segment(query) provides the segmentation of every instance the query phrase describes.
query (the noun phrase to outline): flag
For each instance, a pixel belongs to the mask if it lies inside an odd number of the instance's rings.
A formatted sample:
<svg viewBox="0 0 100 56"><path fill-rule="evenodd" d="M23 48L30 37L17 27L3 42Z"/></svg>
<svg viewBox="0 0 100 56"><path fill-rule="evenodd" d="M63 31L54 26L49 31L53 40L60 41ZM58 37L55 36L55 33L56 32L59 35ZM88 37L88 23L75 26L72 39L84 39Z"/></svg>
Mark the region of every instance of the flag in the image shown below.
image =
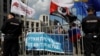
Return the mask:
<svg viewBox="0 0 100 56"><path fill-rule="evenodd" d="M74 0L68 0L70 1L64 0L51 0L50 9L50 14L54 16L57 16L63 19L67 22L70 22L74 19L69 10L72 6L73 8L74 2ZM62 6L62 4L63 4L63 5Z"/></svg>
<svg viewBox="0 0 100 56"><path fill-rule="evenodd" d="M52 1L51 0L50 9L50 15L57 16L63 19L65 19L64 15L68 14L69 12L68 8L66 7L62 7L56 4Z"/></svg>
<svg viewBox="0 0 100 56"><path fill-rule="evenodd" d="M66 13L69 13L69 8L71 8L74 4L74 0L67 0L69 1L63 0L51 0L50 9L50 14L57 12L61 14L66 15Z"/></svg>
<svg viewBox="0 0 100 56"><path fill-rule="evenodd" d="M90 7L94 7L95 11L100 11L100 0L88 0L87 5Z"/></svg>
<svg viewBox="0 0 100 56"><path fill-rule="evenodd" d="M80 34L80 29L77 27L72 27L72 28L68 30L68 33L70 41L74 42L78 40L79 38L80 40L81 32Z"/></svg>
<svg viewBox="0 0 100 56"><path fill-rule="evenodd" d="M59 12L57 13L63 14L63 15L67 13L68 11L67 7L61 7L56 4L55 3L51 1L50 8L50 14L53 14Z"/></svg>
<svg viewBox="0 0 100 56"><path fill-rule="evenodd" d="M51 1L59 6L64 7L71 8L74 4L74 0L51 0Z"/></svg>
<svg viewBox="0 0 100 56"><path fill-rule="evenodd" d="M76 10L76 14L79 15L81 15L84 16L82 15L86 16L87 14L87 7L88 7L85 3L81 2L75 2L73 8L77 9Z"/></svg>
<svg viewBox="0 0 100 56"><path fill-rule="evenodd" d="M11 12L21 15L29 17L31 17L35 14L35 10L32 8L23 3L21 0L12 0L11 7Z"/></svg>

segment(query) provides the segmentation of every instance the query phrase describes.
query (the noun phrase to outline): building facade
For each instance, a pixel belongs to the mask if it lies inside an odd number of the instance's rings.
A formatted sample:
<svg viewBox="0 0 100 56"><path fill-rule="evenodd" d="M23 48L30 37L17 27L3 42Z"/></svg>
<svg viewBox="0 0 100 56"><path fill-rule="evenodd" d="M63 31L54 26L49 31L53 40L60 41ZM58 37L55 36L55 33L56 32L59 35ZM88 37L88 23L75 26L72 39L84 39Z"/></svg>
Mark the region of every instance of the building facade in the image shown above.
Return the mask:
<svg viewBox="0 0 100 56"><path fill-rule="evenodd" d="M39 20L30 19L26 19L26 21L23 17L22 20L24 24L25 22L25 26L28 31L35 32L40 32L38 31L43 32L47 32L47 31L49 27L49 26L54 25L54 22L50 20L49 15L42 14L41 16L40 14Z"/></svg>

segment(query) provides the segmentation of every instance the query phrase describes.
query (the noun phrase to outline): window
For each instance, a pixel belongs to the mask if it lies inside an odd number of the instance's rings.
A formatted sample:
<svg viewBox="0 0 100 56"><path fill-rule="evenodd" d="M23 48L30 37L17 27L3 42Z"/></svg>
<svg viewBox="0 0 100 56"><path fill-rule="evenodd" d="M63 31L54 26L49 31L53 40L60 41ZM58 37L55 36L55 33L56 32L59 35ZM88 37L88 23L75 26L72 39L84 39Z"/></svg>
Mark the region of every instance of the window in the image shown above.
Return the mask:
<svg viewBox="0 0 100 56"><path fill-rule="evenodd" d="M26 27L27 29L29 25L29 21L27 21L26 23Z"/></svg>
<svg viewBox="0 0 100 56"><path fill-rule="evenodd" d="M3 0L3 11L6 13L10 11L11 4L11 0Z"/></svg>
<svg viewBox="0 0 100 56"><path fill-rule="evenodd" d="M36 28L36 32L39 32L39 30L40 29Z"/></svg>
<svg viewBox="0 0 100 56"><path fill-rule="evenodd" d="M24 25L24 21L22 19L21 23L22 21L23 27Z"/></svg>
<svg viewBox="0 0 100 56"><path fill-rule="evenodd" d="M39 27L39 23L36 23L36 27Z"/></svg>
<svg viewBox="0 0 100 56"><path fill-rule="evenodd" d="M31 25L32 29L34 26L34 22L32 22Z"/></svg>
<svg viewBox="0 0 100 56"><path fill-rule="evenodd" d="M3 0L4 4L3 2L3 10L6 14L7 12L7 0Z"/></svg>
<svg viewBox="0 0 100 56"><path fill-rule="evenodd" d="M46 21L48 21L48 16L46 16Z"/></svg>
<svg viewBox="0 0 100 56"><path fill-rule="evenodd" d="M45 16L43 16L43 20L45 23Z"/></svg>
<svg viewBox="0 0 100 56"><path fill-rule="evenodd" d="M34 29L32 27L32 32L34 32Z"/></svg>

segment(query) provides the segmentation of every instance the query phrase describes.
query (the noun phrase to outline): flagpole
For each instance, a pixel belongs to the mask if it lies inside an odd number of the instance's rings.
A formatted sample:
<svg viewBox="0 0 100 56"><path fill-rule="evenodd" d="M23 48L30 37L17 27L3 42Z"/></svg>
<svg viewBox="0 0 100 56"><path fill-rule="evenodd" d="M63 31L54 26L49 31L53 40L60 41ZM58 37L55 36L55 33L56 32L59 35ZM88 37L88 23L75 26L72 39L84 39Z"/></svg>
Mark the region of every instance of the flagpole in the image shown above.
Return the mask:
<svg viewBox="0 0 100 56"><path fill-rule="evenodd" d="M22 37L23 41L23 55L26 56L26 50L25 43L26 33L27 35L26 28L26 18L27 14L23 17L24 19L24 28L23 39ZM26 0L22 1L26 4L27 4ZM27 7L26 8L27 10ZM25 10L25 12L26 12L26 11Z"/></svg>
<svg viewBox="0 0 100 56"><path fill-rule="evenodd" d="M82 42L81 45L82 45L81 49L83 50L80 51L84 53L84 47L83 43L84 45L83 40L83 36L81 42ZM82 14L82 20L83 18L83 12ZM84 0L81 0L81 4L82 2ZM83 8L83 5L82 6Z"/></svg>

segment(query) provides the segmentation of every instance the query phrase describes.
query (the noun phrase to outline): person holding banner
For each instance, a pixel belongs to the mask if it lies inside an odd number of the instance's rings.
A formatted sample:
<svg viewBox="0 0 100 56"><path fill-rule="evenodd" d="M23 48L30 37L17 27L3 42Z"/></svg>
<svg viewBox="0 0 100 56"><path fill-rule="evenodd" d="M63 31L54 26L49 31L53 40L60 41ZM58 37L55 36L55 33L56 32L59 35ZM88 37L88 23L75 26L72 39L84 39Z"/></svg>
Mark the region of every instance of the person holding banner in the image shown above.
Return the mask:
<svg viewBox="0 0 100 56"><path fill-rule="evenodd" d="M1 29L2 33L6 35L4 35L3 50L3 56L18 56L19 46L18 41L19 43L18 39L20 38L17 38L21 35L22 31L22 26L21 22L17 19L15 19L15 14L13 13L9 13L7 17L8 17L6 21L4 23Z"/></svg>

